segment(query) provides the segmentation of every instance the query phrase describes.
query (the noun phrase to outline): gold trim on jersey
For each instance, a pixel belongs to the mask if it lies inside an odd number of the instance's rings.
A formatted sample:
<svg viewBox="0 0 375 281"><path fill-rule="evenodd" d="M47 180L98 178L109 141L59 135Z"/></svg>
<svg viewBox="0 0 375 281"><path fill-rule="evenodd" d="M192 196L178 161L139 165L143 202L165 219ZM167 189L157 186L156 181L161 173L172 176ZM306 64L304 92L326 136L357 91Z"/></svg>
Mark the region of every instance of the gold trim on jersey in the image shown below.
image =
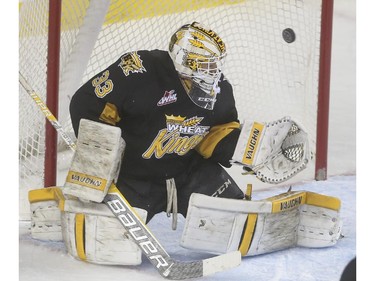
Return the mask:
<svg viewBox="0 0 375 281"><path fill-rule="evenodd" d="M212 127L210 131L201 143L197 146L196 150L206 159L211 157L214 150L219 142L234 130L240 128L240 124L234 121L232 122Z"/></svg>
<svg viewBox="0 0 375 281"><path fill-rule="evenodd" d="M99 120L100 120L107 123L112 125L116 125L121 119L119 116L118 111L116 105L107 102L99 118Z"/></svg>

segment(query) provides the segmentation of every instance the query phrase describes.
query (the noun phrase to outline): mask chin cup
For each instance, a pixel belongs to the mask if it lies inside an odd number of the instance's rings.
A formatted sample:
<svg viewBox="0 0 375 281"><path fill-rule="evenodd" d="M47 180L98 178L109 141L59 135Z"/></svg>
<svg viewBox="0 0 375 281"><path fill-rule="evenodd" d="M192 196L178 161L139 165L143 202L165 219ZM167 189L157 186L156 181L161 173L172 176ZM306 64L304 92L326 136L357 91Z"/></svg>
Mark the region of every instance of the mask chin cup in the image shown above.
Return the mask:
<svg viewBox="0 0 375 281"><path fill-rule="evenodd" d="M216 97L220 90L216 83L211 84L207 84L204 80L200 79L194 79L193 77L193 82L191 87L187 94L192 101L193 103L202 108L209 110L213 110L216 101ZM199 82L195 81L198 80Z"/></svg>

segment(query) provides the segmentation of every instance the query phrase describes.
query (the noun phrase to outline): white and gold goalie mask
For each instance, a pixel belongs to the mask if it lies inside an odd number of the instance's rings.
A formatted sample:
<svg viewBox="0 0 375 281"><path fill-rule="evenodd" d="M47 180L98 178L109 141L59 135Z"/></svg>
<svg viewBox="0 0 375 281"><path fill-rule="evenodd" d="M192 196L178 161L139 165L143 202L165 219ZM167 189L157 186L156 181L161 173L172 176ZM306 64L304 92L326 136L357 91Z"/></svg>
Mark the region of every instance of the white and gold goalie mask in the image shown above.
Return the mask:
<svg viewBox="0 0 375 281"><path fill-rule="evenodd" d="M190 80L191 84L186 89L191 100L198 106L209 110L213 109L216 100L216 96L220 91L218 83L221 76L224 59L226 55L226 49L224 43L218 34L196 22L181 27L172 35L169 46L169 53L177 71L182 78Z"/></svg>

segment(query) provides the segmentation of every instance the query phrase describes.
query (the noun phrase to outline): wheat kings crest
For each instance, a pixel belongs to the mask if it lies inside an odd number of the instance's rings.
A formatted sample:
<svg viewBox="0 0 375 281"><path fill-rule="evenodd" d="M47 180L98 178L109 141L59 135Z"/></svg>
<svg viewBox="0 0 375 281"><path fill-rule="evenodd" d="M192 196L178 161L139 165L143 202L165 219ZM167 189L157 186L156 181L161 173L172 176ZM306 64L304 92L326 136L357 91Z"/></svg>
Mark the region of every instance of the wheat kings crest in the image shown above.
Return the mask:
<svg viewBox="0 0 375 281"><path fill-rule="evenodd" d="M188 119L185 117L170 115L166 115L166 128L160 130L149 148L143 153L142 157L145 159L150 159L154 155L158 159L162 158L165 155L174 153L180 156L184 155L196 146L206 136L209 131L210 126L201 126L200 124L204 117L199 117L195 116Z"/></svg>

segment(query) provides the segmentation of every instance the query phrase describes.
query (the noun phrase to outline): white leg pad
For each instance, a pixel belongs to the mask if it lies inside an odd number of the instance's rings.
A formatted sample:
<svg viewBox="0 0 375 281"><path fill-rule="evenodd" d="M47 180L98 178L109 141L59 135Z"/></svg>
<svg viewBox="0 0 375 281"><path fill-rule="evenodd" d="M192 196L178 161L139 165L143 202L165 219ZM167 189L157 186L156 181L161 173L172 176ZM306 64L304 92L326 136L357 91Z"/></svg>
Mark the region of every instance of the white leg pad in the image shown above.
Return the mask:
<svg viewBox="0 0 375 281"><path fill-rule="evenodd" d="M310 247L323 247L335 245L341 234L342 222L337 211L325 208L320 208L315 206L309 205L301 205L298 239L297 243L299 246Z"/></svg>
<svg viewBox="0 0 375 281"><path fill-rule="evenodd" d="M55 201L44 201L30 204L31 216L31 237L35 239L49 241L62 241L61 224L61 213L58 207L58 203Z"/></svg>
<svg viewBox="0 0 375 281"><path fill-rule="evenodd" d="M225 253L236 250L240 250L243 256L248 256L268 253L296 246L311 247L325 247L335 245L340 237L342 223L339 216L340 200L336 198L306 191L295 191L281 194L264 200L252 201L222 198L212 197L200 194L192 194L190 201L184 229L181 239L181 246L194 250L218 254Z"/></svg>
<svg viewBox="0 0 375 281"><path fill-rule="evenodd" d="M59 203L63 196L60 188L56 187L45 188L37 189L29 191L29 197L31 216L31 237L35 239L49 241L62 241L61 222L61 212L59 208Z"/></svg>
<svg viewBox="0 0 375 281"><path fill-rule="evenodd" d="M64 207L64 211L62 214L62 227L65 244L70 255L77 259L92 263L112 265L139 265L142 261L142 253L138 246L127 236L124 228L118 220L111 212L105 204L90 203L86 203L76 200L66 200ZM143 220L146 221L147 213L145 210L134 208Z"/></svg>
<svg viewBox="0 0 375 281"><path fill-rule="evenodd" d="M254 235L247 255L251 256L261 254L268 253L296 246L297 242L297 230L299 222L299 209L293 209L293 210L286 212L272 214L264 213L259 214Z"/></svg>
<svg viewBox="0 0 375 281"><path fill-rule="evenodd" d="M124 149L125 149L125 143L121 136L121 132L120 128L84 119L81 119L80 124L77 142L77 149L73 157L63 190L63 194L74 196L87 201L102 202L112 182L117 179Z"/></svg>
<svg viewBox="0 0 375 281"><path fill-rule="evenodd" d="M225 209L228 203L233 203L226 200L220 200L216 203L224 204L222 209L217 208L213 209L211 205L209 206L205 205L203 201L212 197L193 193L190 198L188 212L186 218L184 230L180 242L181 246L190 249L217 254L230 252L238 249L238 245L240 241L242 231L247 217L247 213L238 211L239 212L234 212Z"/></svg>

